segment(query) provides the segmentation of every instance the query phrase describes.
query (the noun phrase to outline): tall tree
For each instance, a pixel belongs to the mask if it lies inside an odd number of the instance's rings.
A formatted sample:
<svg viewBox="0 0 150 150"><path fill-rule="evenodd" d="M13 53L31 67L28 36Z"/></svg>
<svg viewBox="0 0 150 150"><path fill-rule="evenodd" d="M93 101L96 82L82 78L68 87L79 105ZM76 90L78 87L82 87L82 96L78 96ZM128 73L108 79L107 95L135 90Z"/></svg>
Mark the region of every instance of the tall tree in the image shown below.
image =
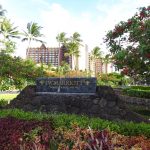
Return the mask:
<svg viewBox="0 0 150 150"><path fill-rule="evenodd" d="M39 38L43 36L44 35L40 33L40 31L42 28L42 27L38 25L38 24L34 22L31 22L27 24L27 31L24 31L23 36L25 37L21 40L24 42L24 41L28 41L28 48L29 48L32 41L37 41L38 42L45 43L43 41L39 39Z"/></svg>
<svg viewBox="0 0 150 150"><path fill-rule="evenodd" d="M108 71L108 65L111 61L110 54L106 54L108 55L104 55L106 56L102 58L102 62L104 66L105 64L106 73L107 75Z"/></svg>
<svg viewBox="0 0 150 150"><path fill-rule="evenodd" d="M59 60L58 64L61 65L60 58L60 54L61 46L65 46L66 48L66 44L68 40L66 37L66 33L64 32L59 33L56 37L56 39L59 44L59 52L58 56L59 54L58 58L59 56L58 62Z"/></svg>
<svg viewBox="0 0 150 150"><path fill-rule="evenodd" d="M144 7L140 8L138 12L132 17L130 18L126 21L122 21L118 24L117 24L113 30L108 31L105 41L110 51L114 58L114 62L117 68L123 70L123 73L134 78L136 80L140 79L142 77L144 79L149 79L150 75L150 6L146 7L148 8Z"/></svg>
<svg viewBox="0 0 150 150"><path fill-rule="evenodd" d="M57 42L58 40L59 46L60 47L63 45L67 45L66 44L68 39L66 37L66 33L64 32L62 32L58 34L56 38ZM61 44L62 44L62 45L61 45Z"/></svg>
<svg viewBox="0 0 150 150"><path fill-rule="evenodd" d="M23 60L22 58L18 57L13 57L9 55L3 54L4 55L0 55L0 86L0 90L7 90L9 89L9 86L15 86L16 88L20 88L24 86L27 81L30 82L34 82L36 77L40 76L41 72L41 71L40 67L36 66L35 63L30 60ZM7 86L7 89L5 87ZM8 84L8 86L6 85Z"/></svg>
<svg viewBox="0 0 150 150"><path fill-rule="evenodd" d="M3 46L2 45L1 51L6 52L4 53L9 53L14 51L15 47L15 42L12 41L13 38L19 38L19 33L17 29L17 27L14 27L10 20L6 18L3 18L1 23L0 24L0 34L2 37L0 41L1 42Z"/></svg>
<svg viewBox="0 0 150 150"><path fill-rule="evenodd" d="M68 52L69 50L68 55L69 53L72 57L73 62L75 65L75 69L78 70L78 59L80 55L79 47L82 46L81 42L82 42L81 38L79 37L81 37L79 33L77 32L73 33L73 35L68 39L70 40L68 44Z"/></svg>
<svg viewBox="0 0 150 150"><path fill-rule="evenodd" d="M76 65L77 65L74 59L76 55L79 55L78 45L77 47L76 43L70 42L67 44L67 46L68 52L67 50L66 56L68 56L72 58L72 69L76 69ZM73 68L73 67L75 63L75 68Z"/></svg>
<svg viewBox="0 0 150 150"><path fill-rule="evenodd" d="M96 68L96 62L98 59L102 59L101 58L102 53L99 47L97 46L95 47L94 47L91 53L91 60L93 60L95 65L95 77L97 75Z"/></svg>
<svg viewBox="0 0 150 150"><path fill-rule="evenodd" d="M10 22L11 21L6 18L4 18L0 25L0 34L2 34L4 39L17 38L19 38L18 34L20 33L17 31L17 27L13 27L13 24Z"/></svg>
<svg viewBox="0 0 150 150"><path fill-rule="evenodd" d="M0 5L0 16L4 16L6 11L7 10L3 9L2 5Z"/></svg>

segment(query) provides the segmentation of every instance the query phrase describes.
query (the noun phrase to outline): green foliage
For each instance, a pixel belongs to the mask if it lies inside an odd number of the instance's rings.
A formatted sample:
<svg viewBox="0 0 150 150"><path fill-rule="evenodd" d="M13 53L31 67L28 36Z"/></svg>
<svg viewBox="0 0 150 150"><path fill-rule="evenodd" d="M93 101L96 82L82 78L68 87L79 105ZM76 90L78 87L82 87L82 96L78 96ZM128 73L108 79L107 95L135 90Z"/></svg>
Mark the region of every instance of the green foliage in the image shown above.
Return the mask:
<svg viewBox="0 0 150 150"><path fill-rule="evenodd" d="M123 92L128 95L131 96L145 98L150 98L150 87L146 86L133 86L123 89Z"/></svg>
<svg viewBox="0 0 150 150"><path fill-rule="evenodd" d="M97 59L100 59L102 54L100 53L102 53L100 48L97 46L95 47L94 47L91 54L92 54L91 59L95 59L93 60Z"/></svg>
<svg viewBox="0 0 150 150"><path fill-rule="evenodd" d="M150 86L132 86L129 88L140 90L150 90Z"/></svg>
<svg viewBox="0 0 150 150"><path fill-rule="evenodd" d="M0 32L1 38L0 42L2 45L1 50L0 48L0 53L5 54L9 54L13 52L14 52L15 48L15 44L17 44L13 41L11 40L14 38L19 38L19 33L17 29L17 27L14 27L10 20L6 18L2 18L0 21Z"/></svg>
<svg viewBox="0 0 150 150"><path fill-rule="evenodd" d="M131 89L128 89L124 90L124 92L125 93L130 96L144 98L150 98L150 90L143 90Z"/></svg>
<svg viewBox="0 0 150 150"><path fill-rule="evenodd" d="M148 119L150 118L150 110L140 109L141 110L136 110L134 111L144 116Z"/></svg>
<svg viewBox="0 0 150 150"><path fill-rule="evenodd" d="M34 22L31 22L27 24L27 31L24 31L23 36L25 37L21 40L24 41L28 41L29 43L28 48L30 45L31 41L35 41L43 43L43 41L39 39L38 38L43 36L44 35L40 33L40 31L42 28L42 27L38 25L38 24Z"/></svg>
<svg viewBox="0 0 150 150"><path fill-rule="evenodd" d="M42 128L40 127L38 127L34 129L27 133L24 133L24 134L23 138L27 141L35 141L36 138L42 130Z"/></svg>
<svg viewBox="0 0 150 150"><path fill-rule="evenodd" d="M42 73L43 75L41 68L36 66L35 63L30 60L23 60L22 58L18 57L13 57L9 55L3 54L4 55L0 55L0 84L0 90L9 90L11 86L12 87L18 89L22 89L24 87L29 83L34 82L36 77L41 76Z"/></svg>
<svg viewBox="0 0 150 150"><path fill-rule="evenodd" d="M131 81L131 79L126 77L126 76L121 75L123 74L115 73L111 73L107 74L100 74L97 78L97 84L100 85L106 85L114 87L124 86L129 84Z"/></svg>
<svg viewBox="0 0 150 150"><path fill-rule="evenodd" d="M77 32L74 32L72 36L69 38L67 38L67 41L65 45L66 46L68 51L67 52L65 55L67 56L71 56L72 58L73 63L75 64L75 68L72 69L78 70L78 58L80 55L79 47L83 45L81 43L82 41L80 37L82 36Z"/></svg>
<svg viewBox="0 0 150 150"><path fill-rule="evenodd" d="M94 60L95 66L95 76L97 76L96 67L96 62L99 58L100 60L102 56L101 57L102 54L101 49L97 46L95 47L94 47L91 53L91 58L90 58L93 62Z"/></svg>
<svg viewBox="0 0 150 150"><path fill-rule="evenodd" d="M18 109L2 109L4 110L0 110L0 117L4 117L9 116L14 117L19 119L32 120L37 120L41 121L43 120L47 120L51 121L52 119L53 118L49 115L44 113L40 113L26 112L23 111Z"/></svg>
<svg viewBox="0 0 150 150"><path fill-rule="evenodd" d="M6 106L8 103L9 102L4 99L0 99L0 107Z"/></svg>
<svg viewBox="0 0 150 150"><path fill-rule="evenodd" d="M144 135L148 137L150 137L150 125L145 123L141 123L125 122L114 122L105 120L98 118L90 118L86 116L81 116L65 114L49 114L41 113L25 112L21 110L15 109L11 110L0 110L0 117L12 116L17 118L29 120L34 120L34 119L38 120L42 120L44 119L49 120L53 120L56 128L63 127L70 129L71 129L72 124L77 123L80 127L84 127L85 128L89 126L94 129L96 129L101 130L109 127L111 131L115 131L122 134L131 136L132 135Z"/></svg>
<svg viewBox="0 0 150 150"><path fill-rule="evenodd" d="M147 119L149 119L150 117L150 110L145 108L146 107L137 106L133 105L129 105L128 107L135 112L141 115Z"/></svg>
<svg viewBox="0 0 150 150"><path fill-rule="evenodd" d="M62 32L58 34L56 38L56 39L59 43L59 47L60 46L60 42L61 44L66 46L66 42L68 41L68 38L66 38L66 33L64 32Z"/></svg>

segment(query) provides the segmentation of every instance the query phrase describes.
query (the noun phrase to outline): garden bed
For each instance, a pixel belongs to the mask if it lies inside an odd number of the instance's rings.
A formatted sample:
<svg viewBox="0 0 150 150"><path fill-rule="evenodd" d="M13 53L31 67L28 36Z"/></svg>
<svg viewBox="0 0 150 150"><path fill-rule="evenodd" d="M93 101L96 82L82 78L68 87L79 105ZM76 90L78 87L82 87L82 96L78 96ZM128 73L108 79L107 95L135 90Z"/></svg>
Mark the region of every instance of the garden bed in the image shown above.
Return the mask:
<svg viewBox="0 0 150 150"><path fill-rule="evenodd" d="M90 150L99 149L104 150L113 149L117 150L124 149L143 149L147 150L150 149L150 141L147 137L142 135L144 127L146 129L149 137L150 133L149 134L150 125L146 124L142 124L124 123L120 124L107 121L95 118L88 118L84 116L70 115L61 114L59 115L50 114L52 115L37 113L25 112L18 110L1 110L0 113L1 118L0 119L0 149L11 150L37 150L35 149L44 150L58 150L56 149L65 150L81 149ZM112 130L121 131L121 127L124 127L124 132L122 129L122 133L126 133L128 136L124 136ZM134 135L138 134L138 136L129 136L130 134ZM130 131L132 127L132 132ZM142 131L139 135L138 133Z"/></svg>

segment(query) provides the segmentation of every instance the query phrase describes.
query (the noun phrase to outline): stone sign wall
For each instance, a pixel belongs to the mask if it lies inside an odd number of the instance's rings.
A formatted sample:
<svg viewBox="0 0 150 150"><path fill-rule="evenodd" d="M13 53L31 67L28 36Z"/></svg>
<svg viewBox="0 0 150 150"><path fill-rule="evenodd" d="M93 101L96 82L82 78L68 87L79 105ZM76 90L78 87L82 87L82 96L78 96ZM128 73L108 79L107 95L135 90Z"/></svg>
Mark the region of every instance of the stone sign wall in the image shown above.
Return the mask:
<svg viewBox="0 0 150 150"><path fill-rule="evenodd" d="M10 101L10 104L6 107L9 108L17 108L22 109L26 111L45 112L50 113L48 112L55 113L63 113L76 114L85 115L103 118L103 119L114 120L118 121L121 120L140 122L150 122L139 115L129 110L115 93L111 87L103 86L101 86L97 87L96 94L90 95L92 94L77 94L75 95L71 93L71 94L37 94L35 91L36 86L28 86L22 91L21 92L14 100Z"/></svg>
<svg viewBox="0 0 150 150"><path fill-rule="evenodd" d="M47 78L43 77L45 78L37 78L36 83L36 92L39 93L55 92L62 93L95 93L96 91L96 78Z"/></svg>

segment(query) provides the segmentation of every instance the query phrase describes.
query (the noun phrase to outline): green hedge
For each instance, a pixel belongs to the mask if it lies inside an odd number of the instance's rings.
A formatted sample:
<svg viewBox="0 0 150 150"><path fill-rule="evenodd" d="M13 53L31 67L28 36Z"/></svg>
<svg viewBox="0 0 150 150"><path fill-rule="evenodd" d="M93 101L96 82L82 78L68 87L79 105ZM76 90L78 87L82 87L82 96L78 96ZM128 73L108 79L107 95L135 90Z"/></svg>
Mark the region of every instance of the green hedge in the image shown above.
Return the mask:
<svg viewBox="0 0 150 150"><path fill-rule="evenodd" d="M128 136L135 135L133 136L140 135L144 135L149 138L150 138L150 124L142 123L124 122L117 122L109 121L98 118L91 118L86 116L82 116L65 114L49 114L41 113L25 112L21 110L15 109L12 109L8 110L0 110L0 117L12 116L18 118L22 119L31 120L35 119L40 120L46 119L49 120L49 119L53 121L55 128L64 127L70 129L72 124L75 123L76 123L81 127L87 128L89 126L94 129L96 129L101 130L105 128L109 128L112 131L125 135L130 135Z"/></svg>
<svg viewBox="0 0 150 150"><path fill-rule="evenodd" d="M150 90L150 86L131 86L130 88L134 89L145 90Z"/></svg>
<svg viewBox="0 0 150 150"><path fill-rule="evenodd" d="M123 93L124 93L130 96L144 98L150 98L150 87L142 86L133 86L123 89Z"/></svg>

